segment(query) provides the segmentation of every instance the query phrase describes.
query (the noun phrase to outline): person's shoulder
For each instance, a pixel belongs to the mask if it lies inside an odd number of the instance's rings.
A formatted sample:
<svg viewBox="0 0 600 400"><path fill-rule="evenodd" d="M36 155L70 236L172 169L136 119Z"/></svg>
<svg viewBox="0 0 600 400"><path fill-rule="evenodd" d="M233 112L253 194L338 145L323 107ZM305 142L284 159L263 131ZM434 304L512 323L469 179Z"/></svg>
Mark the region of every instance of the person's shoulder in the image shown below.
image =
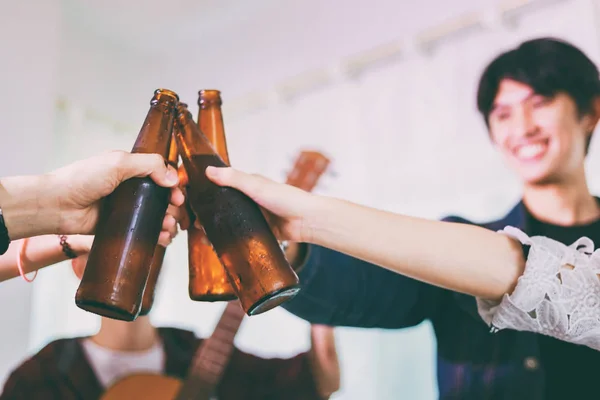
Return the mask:
<svg viewBox="0 0 600 400"><path fill-rule="evenodd" d="M510 209L502 211L501 209L502 214L499 214L499 218L491 220L477 221L470 220L460 216L454 215L450 215L443 218L442 221L449 222L466 224L478 226L495 231L504 229L507 225L520 226L523 224L526 217L526 211L522 200L514 204Z"/></svg>
<svg viewBox="0 0 600 400"><path fill-rule="evenodd" d="M74 342L80 339L82 339L78 337L72 338L65 338L56 340L51 342L46 345L40 350L35 354L27 359L17 370L21 367L38 363L39 364L43 364L47 362L54 362L61 353L65 346Z"/></svg>
<svg viewBox="0 0 600 400"><path fill-rule="evenodd" d="M48 381L51 371L55 369L60 355L65 346L79 339L80 338L66 338L53 341L49 343L36 353L28 358L12 371L4 385L3 395L8 393L13 390L30 390L38 386L40 382Z"/></svg>
<svg viewBox="0 0 600 400"><path fill-rule="evenodd" d="M475 224L474 222L460 216L454 215L450 215L443 217L441 220L445 222L465 223L466 224Z"/></svg>
<svg viewBox="0 0 600 400"><path fill-rule="evenodd" d="M503 216L502 218L490 221L476 222L457 215L450 215L443 218L442 217L442 221L447 222L459 223L473 225L496 231L496 230L500 230L504 228L506 224L507 216Z"/></svg>
<svg viewBox="0 0 600 400"><path fill-rule="evenodd" d="M172 327L159 327L158 330L159 334L163 340L164 343L171 348L185 351L189 351L190 348L194 348L199 345L203 338L200 338L192 331L184 329Z"/></svg>
<svg viewBox="0 0 600 400"><path fill-rule="evenodd" d="M158 331L161 336L167 335L174 338L178 338L184 340L189 340L191 341L199 339L193 331L185 329L173 327L157 327Z"/></svg>

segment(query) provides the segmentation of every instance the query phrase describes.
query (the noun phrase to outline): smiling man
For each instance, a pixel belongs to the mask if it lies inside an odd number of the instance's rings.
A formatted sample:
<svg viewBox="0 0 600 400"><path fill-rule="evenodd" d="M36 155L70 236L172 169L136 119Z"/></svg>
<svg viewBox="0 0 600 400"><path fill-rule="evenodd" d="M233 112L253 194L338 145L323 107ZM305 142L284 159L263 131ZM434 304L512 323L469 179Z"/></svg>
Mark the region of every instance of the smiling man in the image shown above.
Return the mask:
<svg viewBox="0 0 600 400"><path fill-rule="evenodd" d="M429 285L319 246L294 244L288 247L288 258L299 267L303 290L283 307L312 323L373 328L406 328L430 319L434 327L437 346L439 395L440 399L502 399L511 400L584 399L597 397L596 369L600 364L600 352L537 334L506 330L491 335L489 326L480 319L475 298ZM521 180L523 193L522 201L503 219L480 225L494 231L510 226L518 227L530 236L547 236L568 245L585 236L600 244L600 203L589 191L586 180L584 162L592 135L598 121L600 88L599 70L582 51L567 42L550 38L541 38L522 43L518 47L501 54L488 65L481 77L477 95L478 108L486 123L492 142ZM447 221L472 223L461 218L451 216Z"/></svg>

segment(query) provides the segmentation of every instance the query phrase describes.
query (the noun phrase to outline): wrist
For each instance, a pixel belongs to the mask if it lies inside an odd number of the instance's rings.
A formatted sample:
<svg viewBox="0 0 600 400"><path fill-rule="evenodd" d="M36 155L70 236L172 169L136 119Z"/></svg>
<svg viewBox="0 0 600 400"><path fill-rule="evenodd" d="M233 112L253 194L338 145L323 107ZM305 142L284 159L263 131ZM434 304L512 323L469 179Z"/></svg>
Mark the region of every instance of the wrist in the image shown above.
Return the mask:
<svg viewBox="0 0 600 400"><path fill-rule="evenodd" d="M94 235L67 235L67 242L74 253L78 256L83 255L89 253L94 239Z"/></svg>
<svg viewBox="0 0 600 400"><path fill-rule="evenodd" d="M298 242L314 244L320 244L319 232L323 230L323 228L327 226L329 218L328 213L333 211L330 204L333 198L311 194L310 197L310 201L304 203L308 205L302 221L301 240Z"/></svg>
<svg viewBox="0 0 600 400"><path fill-rule="evenodd" d="M6 226L11 240L56 232L60 222L60 211L58 201L49 194L49 189L52 185L48 176L21 176L0 179L0 202Z"/></svg>

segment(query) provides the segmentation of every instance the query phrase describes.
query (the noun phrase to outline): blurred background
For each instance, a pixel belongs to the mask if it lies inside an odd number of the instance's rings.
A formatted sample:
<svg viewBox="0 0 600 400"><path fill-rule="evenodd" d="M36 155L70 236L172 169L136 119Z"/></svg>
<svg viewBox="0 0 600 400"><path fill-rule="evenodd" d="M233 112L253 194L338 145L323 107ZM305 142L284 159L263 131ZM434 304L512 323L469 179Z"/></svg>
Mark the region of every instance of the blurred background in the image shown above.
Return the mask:
<svg viewBox="0 0 600 400"><path fill-rule="evenodd" d="M4 0L0 1L1 71L0 124L2 143L1 175L40 173L102 151L131 148L145 116L154 88L163 87L175 90L196 115L197 90L210 88L222 90L226 132L233 166L283 181L300 149L319 149L331 157L334 173L325 177L315 191L396 212L434 218L453 213L477 220L501 217L520 196L515 181L494 152L475 106L475 88L483 67L499 52L527 38L549 35L569 40L584 50L597 64L600 60L600 14L595 0L531 0L511 1L475 0L365 1L349 0L169 0L101 0ZM434 399L438 395L434 368L435 346L428 323L402 331L335 329L342 366L342 389L334 399ZM73 300L78 283L68 263L41 272L33 285L16 278L0 285L0 384L19 362L55 338L93 333L98 327L98 318L77 308ZM182 232L167 252L152 318L156 324L183 327L208 337L220 315L223 304L192 303L187 294L187 241ZM280 309L246 320L235 342L241 349L263 356L290 356L309 348L308 324ZM597 140L588 156L589 172L600 168ZM600 192L600 175L589 174L593 192Z"/></svg>

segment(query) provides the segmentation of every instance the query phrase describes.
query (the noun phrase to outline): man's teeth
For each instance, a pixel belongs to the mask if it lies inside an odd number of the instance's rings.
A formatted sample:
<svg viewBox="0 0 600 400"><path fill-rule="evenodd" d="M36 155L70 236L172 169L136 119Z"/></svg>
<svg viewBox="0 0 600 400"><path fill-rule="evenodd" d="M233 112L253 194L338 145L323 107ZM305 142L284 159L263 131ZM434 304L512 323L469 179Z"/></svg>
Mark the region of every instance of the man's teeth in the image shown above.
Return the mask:
<svg viewBox="0 0 600 400"><path fill-rule="evenodd" d="M517 156L520 158L530 159L538 156L544 152L546 146L543 144L530 144L522 146L517 149Z"/></svg>

